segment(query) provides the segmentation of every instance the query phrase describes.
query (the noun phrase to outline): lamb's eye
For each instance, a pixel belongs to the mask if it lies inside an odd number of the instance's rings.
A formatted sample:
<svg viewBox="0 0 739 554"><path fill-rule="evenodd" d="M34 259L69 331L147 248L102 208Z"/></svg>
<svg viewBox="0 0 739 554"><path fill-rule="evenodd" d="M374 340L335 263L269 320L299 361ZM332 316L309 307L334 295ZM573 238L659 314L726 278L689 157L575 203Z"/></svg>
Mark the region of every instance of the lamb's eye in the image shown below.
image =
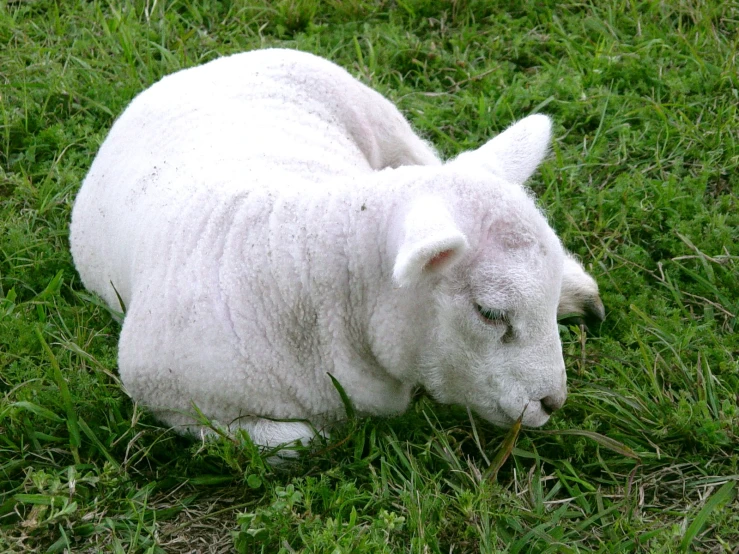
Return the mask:
<svg viewBox="0 0 739 554"><path fill-rule="evenodd" d="M508 314L502 310L498 310L485 308L476 303L476 308L478 312L486 321L488 323L495 325L499 325L504 324L506 327L506 333L500 338L503 343L509 343L514 341L516 337L514 329L510 322Z"/></svg>
<svg viewBox="0 0 739 554"><path fill-rule="evenodd" d="M476 303L477 311L483 318L491 322L500 322L507 323L508 321L507 315L503 311L499 310L485 308Z"/></svg>

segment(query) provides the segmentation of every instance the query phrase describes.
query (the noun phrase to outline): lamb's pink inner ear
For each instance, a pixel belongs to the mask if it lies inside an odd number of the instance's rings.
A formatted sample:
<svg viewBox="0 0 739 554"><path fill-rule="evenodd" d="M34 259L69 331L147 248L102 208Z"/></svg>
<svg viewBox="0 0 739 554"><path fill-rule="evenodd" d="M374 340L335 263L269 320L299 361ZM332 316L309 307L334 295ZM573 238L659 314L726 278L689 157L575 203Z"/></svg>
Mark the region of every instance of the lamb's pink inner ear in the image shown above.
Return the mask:
<svg viewBox="0 0 739 554"><path fill-rule="evenodd" d="M453 250L449 249L450 250L445 250L437 254L429 260L426 266L426 269L437 269L443 266L446 261L453 255Z"/></svg>

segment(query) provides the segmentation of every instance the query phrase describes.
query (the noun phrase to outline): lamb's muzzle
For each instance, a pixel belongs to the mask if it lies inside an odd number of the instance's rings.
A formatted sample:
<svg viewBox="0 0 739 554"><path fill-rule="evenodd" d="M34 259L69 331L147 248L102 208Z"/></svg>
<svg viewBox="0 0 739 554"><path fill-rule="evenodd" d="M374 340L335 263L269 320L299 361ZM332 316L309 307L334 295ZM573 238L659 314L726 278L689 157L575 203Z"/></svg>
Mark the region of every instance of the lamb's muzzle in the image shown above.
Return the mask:
<svg viewBox="0 0 739 554"><path fill-rule="evenodd" d="M547 414L551 416L553 412L557 411L563 407L566 397L567 396L546 396L540 400L542 408Z"/></svg>

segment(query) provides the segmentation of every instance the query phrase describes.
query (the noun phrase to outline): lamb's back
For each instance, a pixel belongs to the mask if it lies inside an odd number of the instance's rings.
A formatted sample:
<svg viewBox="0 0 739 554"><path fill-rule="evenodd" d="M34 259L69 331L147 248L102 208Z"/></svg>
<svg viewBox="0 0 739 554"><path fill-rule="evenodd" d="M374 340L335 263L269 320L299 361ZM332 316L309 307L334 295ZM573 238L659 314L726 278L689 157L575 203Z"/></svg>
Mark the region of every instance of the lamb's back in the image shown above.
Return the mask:
<svg viewBox="0 0 739 554"><path fill-rule="evenodd" d="M367 123L359 107L380 97L334 64L306 53L286 50L268 50L234 55L167 76L135 98L113 126L92 165L77 198L73 213L70 239L76 266L86 286L102 295L112 307L119 306L111 281L125 300L131 295L132 280L141 270L134 258L146 257L144 244L156 236L166 236L195 202L201 210L222 208L224 203L241 202L251 191L260 190L259 202L269 201L263 193L267 190L277 197L284 191L310 191L311 187L323 186L337 175L371 172L370 162L352 134Z"/></svg>

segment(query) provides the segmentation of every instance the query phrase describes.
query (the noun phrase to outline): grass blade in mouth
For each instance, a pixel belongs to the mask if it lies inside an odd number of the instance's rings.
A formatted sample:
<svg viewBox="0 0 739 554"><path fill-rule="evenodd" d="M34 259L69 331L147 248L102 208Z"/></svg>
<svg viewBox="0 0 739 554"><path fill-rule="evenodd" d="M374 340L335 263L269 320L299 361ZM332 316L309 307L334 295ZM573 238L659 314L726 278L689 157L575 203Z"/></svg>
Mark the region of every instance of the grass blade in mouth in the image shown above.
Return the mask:
<svg viewBox="0 0 739 554"><path fill-rule="evenodd" d="M485 478L496 481L498 472L510 456L518 438L522 425L522 421L525 411L525 409L511 427L505 437L497 454L486 471Z"/></svg>

